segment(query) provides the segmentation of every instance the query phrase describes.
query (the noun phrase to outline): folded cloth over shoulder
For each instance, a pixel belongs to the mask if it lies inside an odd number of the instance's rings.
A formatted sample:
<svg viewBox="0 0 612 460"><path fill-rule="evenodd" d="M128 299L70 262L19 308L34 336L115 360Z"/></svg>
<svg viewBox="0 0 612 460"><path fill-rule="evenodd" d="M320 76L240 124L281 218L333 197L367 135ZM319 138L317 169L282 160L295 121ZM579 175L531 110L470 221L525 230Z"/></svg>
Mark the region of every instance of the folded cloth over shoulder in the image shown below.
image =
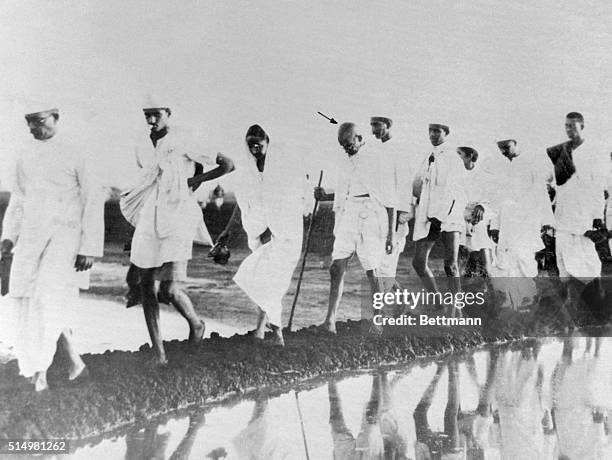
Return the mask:
<svg viewBox="0 0 612 460"><path fill-rule="evenodd" d="M136 227L139 219L140 213L144 205L154 188L155 184L155 176L151 175L147 176L144 176L142 181L137 185L121 194L119 202L121 211L126 220L133 226Z"/></svg>
<svg viewBox="0 0 612 460"><path fill-rule="evenodd" d="M562 185L569 180L569 179L576 171L572 156L572 150L570 142L565 142L560 144L547 148L547 153L554 166L555 176L557 185Z"/></svg>

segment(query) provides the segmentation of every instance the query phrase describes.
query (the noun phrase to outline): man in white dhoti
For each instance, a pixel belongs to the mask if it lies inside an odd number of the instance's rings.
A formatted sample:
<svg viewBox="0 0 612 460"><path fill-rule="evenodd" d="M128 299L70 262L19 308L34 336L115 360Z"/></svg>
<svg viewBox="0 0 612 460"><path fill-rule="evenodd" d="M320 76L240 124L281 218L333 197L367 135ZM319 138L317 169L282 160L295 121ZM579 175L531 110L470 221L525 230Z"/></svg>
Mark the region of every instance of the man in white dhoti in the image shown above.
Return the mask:
<svg viewBox="0 0 612 460"><path fill-rule="evenodd" d="M373 293L379 290L379 271L384 254L391 254L393 249L394 217L396 202L393 184L393 171L376 152L367 149L362 135L354 123L343 123L338 130L338 142L348 155L338 173L338 181L334 193L327 193L323 187L315 188L315 198L321 201L334 201L335 224L333 229L335 237L332 254L332 263L330 267L331 282L327 317L321 327L326 331L336 333L336 315L342 295L344 278L348 263L356 252L366 273Z"/></svg>
<svg viewBox="0 0 612 460"><path fill-rule="evenodd" d="M400 254L403 252L409 231L408 221L413 217L413 200L411 186L405 184L406 178L413 177L414 173L411 169L411 161L407 156L406 152L401 152L396 141L392 139L391 127L393 123L391 119L387 117L376 116L369 119L373 135L382 142L381 149L386 167L392 168L393 187L397 200L397 209L393 251L389 254L384 254L379 272L384 284L393 289L399 289L400 287L395 278Z"/></svg>
<svg viewBox="0 0 612 460"><path fill-rule="evenodd" d="M605 155L594 150L593 146L584 138L584 118L580 113L572 112L566 115L565 128L569 141L547 149L547 153L554 165L556 188L556 205L555 209L556 233L556 254L560 279L566 283L567 293L566 307L577 299L577 291L582 290L582 284L597 278L601 275L601 264L592 237L605 230L604 220L604 190L608 183L609 166Z"/></svg>
<svg viewBox="0 0 612 460"><path fill-rule="evenodd" d="M293 273L301 254L303 231L304 198L306 179L306 172L300 156L290 151L283 151L276 146L272 148L268 134L258 125L252 125L246 133L246 150L237 170L238 185L236 195L243 226L248 236L248 245L252 252L242 263L233 279L236 283L258 306L258 322L254 334L255 340L264 340L267 327L273 331L272 345L283 346L282 323L282 299L290 285ZM219 240L223 242L227 239L231 228L239 216L236 208Z"/></svg>
<svg viewBox="0 0 612 460"><path fill-rule="evenodd" d="M171 304L189 323L189 342L198 343L203 337L205 326L196 313L190 299L181 287L181 283L186 281L187 261L191 259L193 242L198 239L198 234L205 233L201 210L191 188L197 184L220 177L233 169L233 163L225 156L217 154L216 161L217 167L193 178L196 162L213 166L215 162L212 157L202 153L190 137L181 131L179 127L170 125L171 109L160 103L143 109L146 121L151 128L150 138L153 145L152 154L141 162L143 166L142 183L123 197L122 212L135 227L131 248L130 262L138 267L142 294L143 309L157 363L165 364L167 360L159 327L159 301ZM130 212L131 208L125 204L131 201L138 201L137 211ZM160 280L159 293L155 290L155 280Z"/></svg>
<svg viewBox="0 0 612 460"><path fill-rule="evenodd" d="M493 173L494 179L489 182L489 194L492 207L495 211L491 226L492 237L497 244L495 267L491 274L495 279L494 286L506 294L505 306L517 310L532 304L537 293L534 279L539 273L535 253L544 248L541 232L554 226L554 218L546 184L547 174L526 154L521 154L516 139L504 139L497 142L499 150L504 158Z"/></svg>
<svg viewBox="0 0 612 460"><path fill-rule="evenodd" d="M429 137L433 148L424 159L414 180L413 193L417 201L413 239L416 243L416 252L413 261L413 266L427 289L434 292L438 290L433 273L429 267L429 256L434 245L440 238L444 245L444 267L446 274L451 280L451 288L456 292L460 290L460 284L458 264L458 253L461 233L464 228L464 211L466 198L464 188L466 171L464 165L454 148L450 148L445 139L451 131L447 125L435 123L429 125Z"/></svg>
<svg viewBox="0 0 612 460"><path fill-rule="evenodd" d="M46 108L26 115L26 120L34 139L17 159L14 184L8 208L4 217L1 240L3 257L14 250L9 287L9 301L13 303L13 338L10 342L14 345L21 375L30 378L37 392L47 388L46 372L52 362L57 343L66 351L70 361L68 378L73 381L86 377L86 367L72 344L72 326L77 314L76 309L80 274L76 274L92 267L93 258L102 256L104 236L103 197L94 175L86 168L82 150L58 131L59 110Z"/></svg>

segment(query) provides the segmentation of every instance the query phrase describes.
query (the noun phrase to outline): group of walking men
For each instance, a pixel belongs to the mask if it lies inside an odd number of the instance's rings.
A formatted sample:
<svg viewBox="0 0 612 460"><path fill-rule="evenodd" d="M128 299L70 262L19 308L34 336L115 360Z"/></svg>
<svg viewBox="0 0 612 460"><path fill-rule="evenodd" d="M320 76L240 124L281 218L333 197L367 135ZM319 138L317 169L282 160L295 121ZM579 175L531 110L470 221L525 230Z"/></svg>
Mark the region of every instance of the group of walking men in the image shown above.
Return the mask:
<svg viewBox="0 0 612 460"><path fill-rule="evenodd" d="M602 268L590 238L604 230L604 191L610 167L597 161L598 155L583 136L584 120L580 114L569 113L564 127L570 140L549 150L556 178L556 209L553 217L543 172L531 169L513 137L497 141L505 161L498 171L474 168L479 153L472 147L449 148L450 126L440 123L428 125L432 149L417 163L394 141L391 118L371 117L372 141L353 123L340 124L337 140L344 152L332 193L319 186L314 189L315 200L334 200L335 223L328 313L321 330L334 333L348 262L356 252L374 291L397 289L396 268L409 231L408 222L414 218L413 238L417 245L413 266L428 291L439 289L428 260L433 246L440 239L444 247L444 269L454 291L460 291L458 255L460 243L484 254L490 276L532 277L538 274L534 255L542 246L540 231L544 225L557 231L557 256L561 277L596 279ZM192 137L171 123L172 109L165 104L154 103L142 109L150 131L150 147L137 158L142 171L135 186L123 193L120 204L125 218L135 227L130 258L141 289L143 309L156 363L167 363L159 325L159 302L172 304L189 323L189 341L198 343L206 331L182 285L194 241L207 239L201 211L193 192L200 184L236 170L237 209L217 242L226 243L240 216L252 252L242 263L233 280L257 305L259 314L254 339L282 346L282 299L288 289L302 249L303 219L308 188L307 169L301 156L280 149L263 128L255 124L246 131L244 153L232 159L219 153L214 157L203 152ZM3 258L13 254L7 315L13 321L10 337L3 338L14 346L22 376L30 378L36 390L47 389L46 371L52 362L57 340L70 357L69 381L87 377L87 368L72 345L70 325L83 275L103 252L104 226L102 189L85 164L80 148L58 130L59 110L42 107L24 116L34 139L17 161L14 186L2 228L1 242ZM497 263L490 263L494 251Z"/></svg>

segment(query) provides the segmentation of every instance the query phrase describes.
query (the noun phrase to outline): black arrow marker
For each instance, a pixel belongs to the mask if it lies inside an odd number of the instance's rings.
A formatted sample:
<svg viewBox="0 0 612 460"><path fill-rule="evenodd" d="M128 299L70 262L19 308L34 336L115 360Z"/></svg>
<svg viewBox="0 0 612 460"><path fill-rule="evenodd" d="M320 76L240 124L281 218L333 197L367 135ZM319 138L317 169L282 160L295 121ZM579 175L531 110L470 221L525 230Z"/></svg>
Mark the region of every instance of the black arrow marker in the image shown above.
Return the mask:
<svg viewBox="0 0 612 460"><path fill-rule="evenodd" d="M316 112L320 115L326 119L332 124L336 124L338 123L334 118L330 118L325 115L322 113L320 112Z"/></svg>

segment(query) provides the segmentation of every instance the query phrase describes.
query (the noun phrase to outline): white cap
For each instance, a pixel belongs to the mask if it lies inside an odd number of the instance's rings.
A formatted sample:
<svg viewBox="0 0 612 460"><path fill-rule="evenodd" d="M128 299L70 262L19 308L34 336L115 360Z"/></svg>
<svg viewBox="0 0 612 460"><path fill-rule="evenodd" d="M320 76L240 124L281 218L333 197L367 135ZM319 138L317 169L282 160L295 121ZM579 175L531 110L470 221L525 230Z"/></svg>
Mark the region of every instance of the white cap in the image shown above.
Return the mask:
<svg viewBox="0 0 612 460"><path fill-rule="evenodd" d="M167 100L167 98L162 98L157 95L148 94L144 97L142 106L144 111L155 109L169 109L171 106L170 101Z"/></svg>

